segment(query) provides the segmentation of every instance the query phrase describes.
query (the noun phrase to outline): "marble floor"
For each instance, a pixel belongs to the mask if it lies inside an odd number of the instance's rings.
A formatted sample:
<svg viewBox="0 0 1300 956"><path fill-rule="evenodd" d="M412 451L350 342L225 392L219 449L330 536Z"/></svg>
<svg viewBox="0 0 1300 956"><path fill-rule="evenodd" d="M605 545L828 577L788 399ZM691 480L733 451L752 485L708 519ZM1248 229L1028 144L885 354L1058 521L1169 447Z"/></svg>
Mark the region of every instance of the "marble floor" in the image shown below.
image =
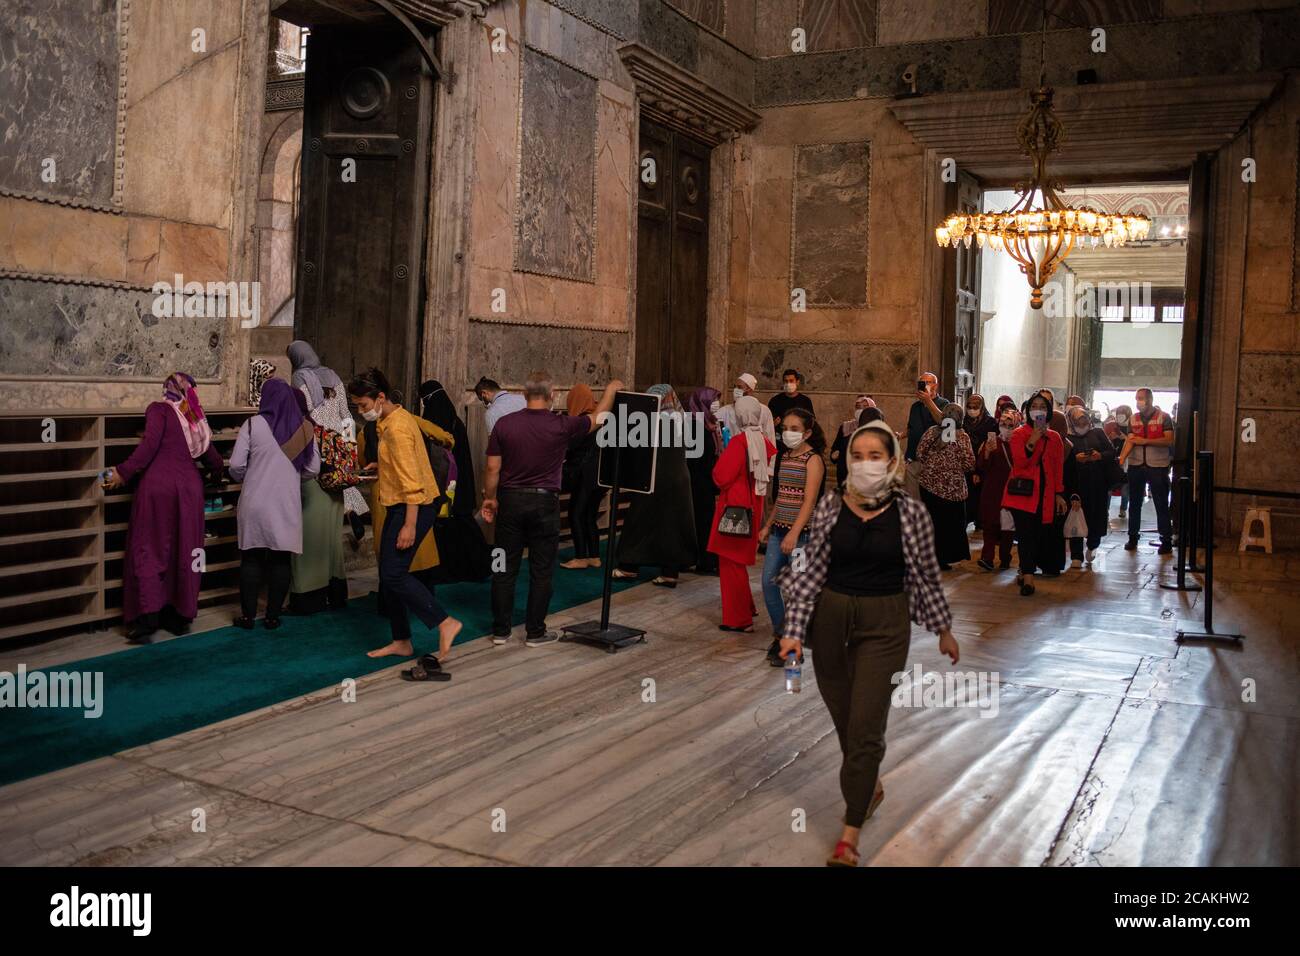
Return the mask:
<svg viewBox="0 0 1300 956"><path fill-rule="evenodd" d="M640 586L616 597L614 621L647 629L649 641L613 655L568 642L530 650L519 635L505 647L481 639L457 649L446 664L453 681L421 686L400 681L397 667L357 679L356 702L345 702L335 687L159 742L0 789L0 864L820 865L839 832L838 744L808 666L801 695L785 694L781 672L765 664L766 623L749 636L719 633L717 579L687 576L676 590ZM1127 554L1113 533L1092 571L1072 570L1021 599L1009 573L983 574L972 562L944 575L963 659L951 669L930 634L914 631L908 670L997 673L996 706L894 707L882 775L887 797L862 832L862 862L874 865L1239 865L1300 864L1300 627L1300 556L1239 556L1221 544L1215 626L1246 633L1242 646L1174 642L1181 624L1199 628L1201 595L1164 590L1173 566L1149 545ZM0 653L0 669L58 663L121 646L119 636L81 637ZM594 603L551 617L554 627L596 616Z"/></svg>

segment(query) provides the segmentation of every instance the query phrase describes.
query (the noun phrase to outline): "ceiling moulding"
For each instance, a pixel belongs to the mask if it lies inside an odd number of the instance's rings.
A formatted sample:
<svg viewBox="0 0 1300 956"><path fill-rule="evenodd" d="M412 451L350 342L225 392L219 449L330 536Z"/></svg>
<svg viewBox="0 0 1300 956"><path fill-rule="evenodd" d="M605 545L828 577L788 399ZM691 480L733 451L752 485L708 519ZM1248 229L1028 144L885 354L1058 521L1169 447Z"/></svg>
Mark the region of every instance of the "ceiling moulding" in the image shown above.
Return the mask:
<svg viewBox="0 0 1300 956"><path fill-rule="evenodd" d="M271 14L280 19L302 26L318 26L335 24L380 23L391 20L390 15L371 0L282 0L278 3L272 0ZM465 14L481 18L495 0L390 0L394 6L418 22L442 26Z"/></svg>
<svg viewBox="0 0 1300 956"><path fill-rule="evenodd" d="M1122 175L1146 176L1186 171L1198 153L1216 151L1235 136L1254 109L1274 92L1282 78L1281 74L1269 73L1104 84L1056 88L1054 108L1064 127L1060 151L1052 156L1053 179L1064 183ZM1027 178L1030 167L1017 142L1017 127L1025 114L1028 95L1024 89L992 92L939 94L897 101L889 108L919 143L957 161L959 167L982 179L1009 182Z"/></svg>
<svg viewBox="0 0 1300 956"><path fill-rule="evenodd" d="M627 70L634 80L643 116L696 138L712 146L755 128L761 116L740 102L720 92L702 80L640 44L630 43L619 47L618 52Z"/></svg>

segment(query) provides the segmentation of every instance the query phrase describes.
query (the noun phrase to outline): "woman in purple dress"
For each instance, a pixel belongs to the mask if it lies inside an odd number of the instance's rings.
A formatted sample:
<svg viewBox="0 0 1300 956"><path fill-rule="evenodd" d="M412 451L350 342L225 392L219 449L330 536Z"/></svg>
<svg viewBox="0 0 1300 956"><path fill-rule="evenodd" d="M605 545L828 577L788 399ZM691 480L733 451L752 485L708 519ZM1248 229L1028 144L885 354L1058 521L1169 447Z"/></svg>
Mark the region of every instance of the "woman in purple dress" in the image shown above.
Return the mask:
<svg viewBox="0 0 1300 956"><path fill-rule="evenodd" d="M214 477L220 474L223 462L220 453L211 445L211 432L195 389L195 379L180 371L166 379L162 400L150 404L146 410L144 438L127 460L109 472L103 487L118 490L137 477L123 562L124 619L128 622L128 642L147 645L160 625L175 635L184 633L196 615L201 573L195 570L195 555L204 545L204 485L196 464L200 460Z"/></svg>

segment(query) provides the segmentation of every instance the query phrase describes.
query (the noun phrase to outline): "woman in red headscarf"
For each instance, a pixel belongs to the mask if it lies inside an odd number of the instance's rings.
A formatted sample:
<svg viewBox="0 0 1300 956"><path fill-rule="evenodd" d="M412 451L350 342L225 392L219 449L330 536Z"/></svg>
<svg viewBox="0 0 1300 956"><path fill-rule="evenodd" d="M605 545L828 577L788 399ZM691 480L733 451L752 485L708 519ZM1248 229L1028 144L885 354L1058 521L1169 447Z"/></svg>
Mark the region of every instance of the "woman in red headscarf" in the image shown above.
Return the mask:
<svg viewBox="0 0 1300 956"><path fill-rule="evenodd" d="M108 490L122 488L137 478L123 560L123 616L129 627L128 642L149 643L160 625L174 634L183 634L196 614L201 572L195 570L194 553L203 549L205 528L203 480L196 465L201 464L213 474L221 474L223 458L211 443L211 434L191 376L177 371L165 381L162 400L151 403L146 410L144 437L128 459L107 473L103 486Z"/></svg>

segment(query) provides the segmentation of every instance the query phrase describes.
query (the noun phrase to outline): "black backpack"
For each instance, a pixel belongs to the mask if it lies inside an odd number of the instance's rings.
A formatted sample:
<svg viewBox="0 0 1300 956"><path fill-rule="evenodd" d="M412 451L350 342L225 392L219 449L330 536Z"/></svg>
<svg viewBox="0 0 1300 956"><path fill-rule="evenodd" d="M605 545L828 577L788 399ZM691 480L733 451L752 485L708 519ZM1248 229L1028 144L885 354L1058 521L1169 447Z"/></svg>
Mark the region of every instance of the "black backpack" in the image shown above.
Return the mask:
<svg viewBox="0 0 1300 956"><path fill-rule="evenodd" d="M452 451L426 436L424 439L429 460L439 491L439 497L434 501L435 513L440 512L443 505L450 501L447 492L450 482L457 480L458 471Z"/></svg>

